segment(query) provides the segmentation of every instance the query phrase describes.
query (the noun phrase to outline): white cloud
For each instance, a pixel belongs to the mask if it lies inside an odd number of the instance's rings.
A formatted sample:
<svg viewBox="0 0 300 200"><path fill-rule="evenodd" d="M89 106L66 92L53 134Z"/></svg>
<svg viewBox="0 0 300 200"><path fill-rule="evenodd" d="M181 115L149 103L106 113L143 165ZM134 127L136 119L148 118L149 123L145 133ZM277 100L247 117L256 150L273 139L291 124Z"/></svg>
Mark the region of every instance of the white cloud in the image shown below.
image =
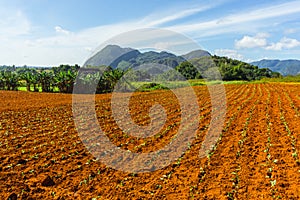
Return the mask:
<svg viewBox="0 0 300 200"><path fill-rule="evenodd" d="M192 6L190 3L186 4L182 4L173 8L165 10L162 11L164 12L159 12L149 15L140 21L145 24L149 27L153 27L168 23L174 21L178 19L182 19L193 15L210 9L220 5L227 1L228 0L214 0L216 1L205 2L203 3L197 2L197 5L193 4Z"/></svg>
<svg viewBox="0 0 300 200"><path fill-rule="evenodd" d="M267 39L270 35L267 33L259 33L254 36L247 36L249 35L243 36L243 38L239 40L236 40L235 42L235 46L237 49L246 48L262 48L266 50L270 50L279 51L285 49L292 49L298 47L300 47L300 41L299 41L296 39L284 37L280 39L280 41L273 43L275 42L269 43L267 40Z"/></svg>
<svg viewBox="0 0 300 200"><path fill-rule="evenodd" d="M15 60L22 60L21 62L30 65L48 65L53 66L57 65L61 63L65 63L74 64L74 63L83 64L84 62L97 46L102 43L107 39L112 37L124 31L128 30L132 30L137 27L130 23L125 23L123 24L118 24L103 26L87 29L77 32L73 32L67 31L61 28L57 27L55 29L58 34L53 36L27 40L24 43L24 47L20 47L25 50L23 51L29 56L26 60L22 59L15 58Z"/></svg>
<svg viewBox="0 0 300 200"><path fill-rule="evenodd" d="M242 60L244 59L244 56L240 54L235 50L229 49L217 49L214 51L214 55L215 54L219 56L223 56L228 57L233 59Z"/></svg>
<svg viewBox="0 0 300 200"><path fill-rule="evenodd" d="M277 23L280 21L285 21L287 18L279 18L277 17L284 16L294 14L300 12L300 1L294 1L270 6L259 9L244 10L239 13L226 16L216 19L204 22L178 25L167 27L172 30L177 31L188 33L196 33L198 37L203 36L201 37L207 36L220 35L226 33L230 33L240 31L253 31L253 29L261 27L269 26L271 24L265 22L264 20L273 18L277 18Z"/></svg>
<svg viewBox="0 0 300 200"><path fill-rule="evenodd" d="M54 28L57 33L67 34L65 35L67 35L71 33L70 31L66 30L59 26L55 26Z"/></svg>
<svg viewBox="0 0 300 200"><path fill-rule="evenodd" d="M23 12L19 10L13 11L8 9L8 10L1 8L0 9L0 35L3 39L3 37L10 38L17 36L24 35L29 33L31 29L31 25L29 21L26 17Z"/></svg>
<svg viewBox="0 0 300 200"><path fill-rule="evenodd" d="M287 29L283 32L286 34L292 34L297 32L298 31L294 28L291 28Z"/></svg>
<svg viewBox="0 0 300 200"><path fill-rule="evenodd" d="M269 37L269 34L265 33L258 33L257 35L253 36L249 36L247 35L242 38L243 39L237 40L235 42L235 47L239 49L244 48L248 48L265 47L267 44L267 39L265 38Z"/></svg>
<svg viewBox="0 0 300 200"><path fill-rule="evenodd" d="M85 59L90 55L91 51L106 40L127 31L154 26L164 27L162 25L196 14L215 6L221 2L219 2L213 5L200 6L193 8L179 9L172 12L157 12L142 19L138 19L133 21L125 21L115 24L95 27L74 32L65 29L63 25L54 27L56 33L48 37L38 37L29 33L32 29L32 25L23 12L18 10L11 10L0 7L0 36L1 48L0 52L1 56L0 64L33 65L56 65L62 63L75 63L82 64ZM280 16L286 16L300 12L300 0L253 10L242 10L238 13L233 15L229 15L212 20L198 23L182 24L165 28L190 35L193 33L198 37L217 35L221 35L224 33L237 33L238 30L255 32L258 27L271 25L262 20L277 17L275 21L282 21L286 20L284 17L278 18ZM294 48L300 45L298 40L287 38L283 39L276 43L267 44L268 35L260 34L253 36L246 35L237 42L236 48L259 47L271 50L278 50L288 48ZM242 55L229 49L220 49L215 52L234 58L240 59ZM165 48L171 46L167 43L158 43L158 48ZM28 38L23 36L27 34Z"/></svg>
<svg viewBox="0 0 300 200"><path fill-rule="evenodd" d="M289 38L285 37L283 37L280 41L276 43L272 43L264 48L267 50L278 50L276 51L280 50L285 49L290 49L298 47L300 47L300 41L299 41L296 39Z"/></svg>
<svg viewBox="0 0 300 200"><path fill-rule="evenodd" d="M208 8L204 6L193 9L188 8L179 12L176 14L165 16L162 14L153 15L152 17L147 17L143 19L131 21L126 21L114 24L95 27L86 29L76 32L72 32L63 28L62 26L55 26L54 29L57 34L47 37L19 39L13 41L14 45L10 42L7 43L13 51L4 53L7 55L2 59L0 64L33 65L51 65L49 66L57 65L61 63L77 63L81 65L91 54L98 45L113 37L122 33L138 29L145 28L156 25L162 24L198 13ZM137 34L136 38L128 38L123 40L129 42L133 42L139 40L139 36ZM171 46L164 44L158 44L160 48L165 48ZM21 48L23 52L19 55L16 53L12 54L17 48L19 53ZM163 35L154 35L150 38L163 37Z"/></svg>
<svg viewBox="0 0 300 200"><path fill-rule="evenodd" d="M187 17L208 9L212 7L212 5L205 5L207 6L202 6L195 8L188 9L179 11L175 11L175 14L172 14L167 16L160 16L159 18L158 14L156 17L155 15L146 17L144 20L147 24L150 27L160 25L169 22L179 19ZM153 18L155 18L158 20L153 20ZM172 12L174 13L174 11ZM148 24L147 22L148 20Z"/></svg>
<svg viewBox="0 0 300 200"><path fill-rule="evenodd" d="M84 49L89 52L93 52L93 49L90 47L85 47Z"/></svg>
<svg viewBox="0 0 300 200"><path fill-rule="evenodd" d="M0 6L0 45L1 43L0 53L1 57L0 64L13 64L20 63L25 64L22 60L27 59L24 47L25 43L24 38L29 36L32 29L32 25L26 16L21 10L17 9L13 9Z"/></svg>

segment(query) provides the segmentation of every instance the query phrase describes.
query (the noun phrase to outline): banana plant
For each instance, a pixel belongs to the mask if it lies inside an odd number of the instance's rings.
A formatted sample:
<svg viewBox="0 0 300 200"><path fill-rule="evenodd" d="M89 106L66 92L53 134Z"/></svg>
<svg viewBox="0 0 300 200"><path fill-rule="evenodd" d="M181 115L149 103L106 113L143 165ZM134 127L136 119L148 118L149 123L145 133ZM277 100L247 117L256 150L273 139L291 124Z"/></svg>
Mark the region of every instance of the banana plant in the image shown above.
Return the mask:
<svg viewBox="0 0 300 200"><path fill-rule="evenodd" d="M48 72L44 70L42 70L39 74L39 80L38 82L42 89L42 92L52 92L53 90L54 75L53 75L52 71Z"/></svg>
<svg viewBox="0 0 300 200"><path fill-rule="evenodd" d="M4 90L5 88L4 74L4 72L2 71L0 71L0 90Z"/></svg>
<svg viewBox="0 0 300 200"><path fill-rule="evenodd" d="M4 87L8 90L17 90L19 85L19 76L17 72L13 71L4 71L3 76Z"/></svg>
<svg viewBox="0 0 300 200"><path fill-rule="evenodd" d="M37 87L38 77L39 76L38 72L34 69L27 68L23 68L19 70L18 69L18 73L20 76L20 80L25 81L26 85L26 89L27 91L31 91L31 87L33 84L34 88L34 91L37 91Z"/></svg>
<svg viewBox="0 0 300 200"><path fill-rule="evenodd" d="M75 79L77 75L77 69L76 71L71 69L69 69L66 71L62 69L63 70L60 70L55 74L54 79L55 85L59 88L60 92L67 93L72 93L73 89L73 84L74 86Z"/></svg>

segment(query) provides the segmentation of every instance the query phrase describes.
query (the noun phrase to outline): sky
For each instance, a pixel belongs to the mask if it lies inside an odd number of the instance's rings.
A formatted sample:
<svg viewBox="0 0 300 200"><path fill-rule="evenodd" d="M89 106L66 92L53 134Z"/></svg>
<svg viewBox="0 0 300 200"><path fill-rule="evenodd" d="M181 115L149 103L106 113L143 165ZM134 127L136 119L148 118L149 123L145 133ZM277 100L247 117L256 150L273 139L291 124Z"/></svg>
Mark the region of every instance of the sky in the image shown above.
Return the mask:
<svg viewBox="0 0 300 200"><path fill-rule="evenodd" d="M57 66L61 64L77 64L82 65L97 48L102 43L119 34L130 31L143 28L158 28L175 32L182 34L196 42L201 48L208 51L212 54L229 57L247 62L265 59L300 59L300 0L255 0L251 1L231 0L171 0L153 0L149 1L135 0L112 0L108 1L100 0L13 0L0 0L0 65Z"/></svg>

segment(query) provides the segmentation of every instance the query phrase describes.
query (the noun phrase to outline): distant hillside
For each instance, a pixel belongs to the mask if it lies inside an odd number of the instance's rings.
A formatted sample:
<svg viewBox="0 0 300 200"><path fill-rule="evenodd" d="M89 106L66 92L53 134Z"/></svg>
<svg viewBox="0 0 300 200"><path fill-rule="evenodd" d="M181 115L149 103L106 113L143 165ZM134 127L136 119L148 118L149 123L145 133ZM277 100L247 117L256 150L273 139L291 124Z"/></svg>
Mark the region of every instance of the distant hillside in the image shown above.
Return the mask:
<svg viewBox="0 0 300 200"><path fill-rule="evenodd" d="M174 68L184 61L194 58L199 58L205 56L211 56L207 51L201 50L194 51L182 56L177 56L171 53L165 51L159 52L150 51L148 52L142 53L137 50L129 48L122 48L116 45L108 45L96 54L89 59L84 65L98 66L105 65L109 65L113 68L125 69L138 67L141 68L141 66L149 67L151 66L146 64L152 63L163 65ZM157 65L153 67L157 68Z"/></svg>
<svg viewBox="0 0 300 200"><path fill-rule="evenodd" d="M225 57L213 56L211 57L218 68L221 74L223 80L229 81L232 80L247 80L249 81L254 80L258 80L264 77L280 77L280 74L271 70L268 68L260 68L257 66L237 60Z"/></svg>
<svg viewBox="0 0 300 200"><path fill-rule="evenodd" d="M285 76L288 75L296 75L300 73L300 61L298 60L281 60L283 61L277 60L267 60L265 59L263 60L250 63L261 68L268 68L272 70L273 71L278 72Z"/></svg>
<svg viewBox="0 0 300 200"><path fill-rule="evenodd" d="M214 64L219 70L222 76L223 80L257 80L263 77L268 77L279 76L270 70L265 68L259 68L256 66L237 60L224 57L212 56L209 52L202 50L196 50L180 56L164 51L160 52L150 51L142 53L135 49L129 48L125 48L115 45L108 45L89 59L84 65L96 66L100 66L104 65L112 67L112 69L122 69L120 70L134 69L140 73L143 73L146 81L152 76L159 76L155 78L161 78L164 80L176 80L179 78L177 73L171 72L174 69L182 74L187 79L194 79L206 77L205 74L210 73L209 78L215 79L211 77L217 77L217 73L213 75L213 71ZM197 69L193 66L197 65ZM133 73L131 78L134 76Z"/></svg>
<svg viewBox="0 0 300 200"><path fill-rule="evenodd" d="M203 50L197 50L193 51L184 55L182 55L183 58L187 60L190 60L195 58L199 58L207 56L211 56L212 55L208 52Z"/></svg>
<svg viewBox="0 0 300 200"><path fill-rule="evenodd" d="M111 65L120 58L125 59L129 59L138 55L140 52L130 48L122 48L117 45L108 45L100 51L98 52L86 61L85 65L96 66L106 65L106 66L110 65L111 67L115 67Z"/></svg>

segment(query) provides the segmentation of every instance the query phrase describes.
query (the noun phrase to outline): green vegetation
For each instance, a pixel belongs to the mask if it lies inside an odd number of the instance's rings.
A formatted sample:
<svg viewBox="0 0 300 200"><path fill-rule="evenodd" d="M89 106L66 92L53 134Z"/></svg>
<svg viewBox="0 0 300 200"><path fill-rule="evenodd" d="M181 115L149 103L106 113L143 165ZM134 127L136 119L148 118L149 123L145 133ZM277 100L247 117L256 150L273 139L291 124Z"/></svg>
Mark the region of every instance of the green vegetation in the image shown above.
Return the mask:
<svg viewBox="0 0 300 200"><path fill-rule="evenodd" d="M181 73L185 78L186 79L188 80L193 79L197 79L202 78L201 74L200 73L197 69L197 68L193 66L190 62L186 61L183 62L179 64L181 65L179 65L175 68L176 70L177 71Z"/></svg>
<svg viewBox="0 0 300 200"><path fill-rule="evenodd" d="M121 78L125 75L126 71L125 71L118 69L114 69L110 67L103 66L95 67L88 66L87 68L81 68L81 70L79 70L78 76L76 82L78 85L76 93L108 93L113 91L116 85L117 87L118 85L118 89L122 91L128 91L128 90L133 88L133 86L127 81L123 78ZM121 80L122 79L122 81L118 81Z"/></svg>
<svg viewBox="0 0 300 200"><path fill-rule="evenodd" d="M208 81L214 81L218 80L220 83L220 80L227 81L251 81L260 80L263 78L280 78L281 76L278 72L274 72L266 68L259 68L256 66L237 60L232 59L225 57L214 56L210 57L204 56L205 57L190 59L192 60L182 62L173 70L169 70L157 76L156 81L178 81L199 79L204 78Z"/></svg>
<svg viewBox="0 0 300 200"><path fill-rule="evenodd" d="M286 76L277 78L263 78L262 81L269 82L300 82L300 75L296 75L294 76L288 75L290 76Z"/></svg>
<svg viewBox="0 0 300 200"><path fill-rule="evenodd" d="M137 90L140 91L144 91L142 92L146 91L159 90L165 89L169 89L169 88L160 84L151 82L152 83L146 83L140 86L140 88L139 86Z"/></svg>
<svg viewBox="0 0 300 200"><path fill-rule="evenodd" d="M281 77L280 73L271 71L270 69L266 68L259 68L256 66L237 60L232 59L225 57L213 56L212 58L219 70L224 81L241 80L251 81L254 80L259 80L263 78L279 78Z"/></svg>
<svg viewBox="0 0 300 200"><path fill-rule="evenodd" d="M280 74L272 71L266 68L259 68L253 65L225 57L214 56L210 57L206 56L181 62L177 66L177 63L182 59L166 52L156 53L151 51L150 53L138 54L138 63L143 63L142 68L129 68L123 67L124 69L102 66L97 67L89 66L81 68L77 65L61 65L57 67L47 68L38 68L7 66L0 66L0 90L16 90L40 92L52 92L73 93L74 84L77 84L78 93L108 93L113 91L116 85L119 91L148 91L160 89L171 89L181 87L214 84L243 84L252 81L266 82L271 81L285 81L300 82L300 76L282 78ZM158 65L146 67L148 62L152 63L156 57L160 57ZM120 63L125 66L127 61L120 61ZM164 68L160 65L168 65L169 67ZM173 58L177 62L172 62Z"/></svg>
<svg viewBox="0 0 300 200"><path fill-rule="evenodd" d="M79 67L78 65L73 66L67 65L61 65L58 67L54 67L50 69L46 68L30 68L26 66L22 67L8 66L4 66L0 67L0 89L5 90L22 90L38 92L42 91L43 92L53 92L57 91L61 92L68 93L72 92L74 83Z"/></svg>

